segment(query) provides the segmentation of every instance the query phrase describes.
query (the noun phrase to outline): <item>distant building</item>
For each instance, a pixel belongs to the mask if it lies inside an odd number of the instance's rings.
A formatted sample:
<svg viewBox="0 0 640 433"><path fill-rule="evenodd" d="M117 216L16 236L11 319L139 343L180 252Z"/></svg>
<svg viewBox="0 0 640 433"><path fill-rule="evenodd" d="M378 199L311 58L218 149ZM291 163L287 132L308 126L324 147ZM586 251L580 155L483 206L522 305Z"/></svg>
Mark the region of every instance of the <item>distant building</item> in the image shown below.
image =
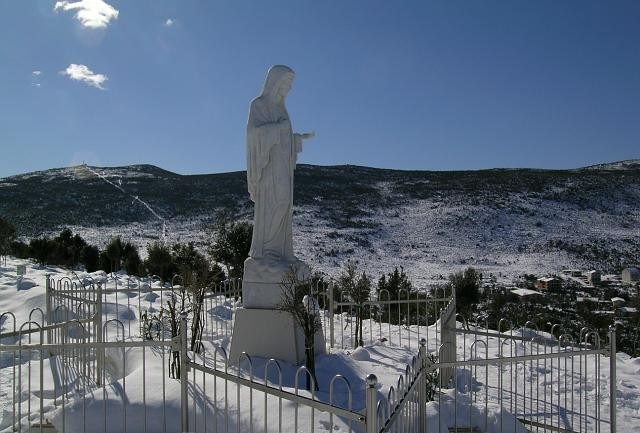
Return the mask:
<svg viewBox="0 0 640 433"><path fill-rule="evenodd" d="M622 272L622 281L629 284L640 281L640 269L637 267L628 267L630 268L625 268Z"/></svg>
<svg viewBox="0 0 640 433"><path fill-rule="evenodd" d="M564 269L562 272L566 275L568 275L574 277L578 277L582 276L582 271L579 269Z"/></svg>
<svg viewBox="0 0 640 433"><path fill-rule="evenodd" d="M520 302L537 300L545 296L540 292L534 290L523 288L515 289L509 292L519 297Z"/></svg>
<svg viewBox="0 0 640 433"><path fill-rule="evenodd" d="M637 308L633 307L621 307L617 310L621 316L627 316L625 317L634 316L638 313Z"/></svg>
<svg viewBox="0 0 640 433"><path fill-rule="evenodd" d="M601 316L614 316L615 312L612 310L594 310L596 311L592 311L593 314Z"/></svg>
<svg viewBox="0 0 640 433"><path fill-rule="evenodd" d="M587 281L590 284L594 286L600 283L601 281L601 274L600 272L595 270L591 270L586 273Z"/></svg>
<svg viewBox="0 0 640 433"><path fill-rule="evenodd" d="M579 303L584 303L593 304L597 305L599 302L600 301L599 298L595 297L581 296L577 297L576 298L576 302Z"/></svg>
<svg viewBox="0 0 640 433"><path fill-rule="evenodd" d="M540 290L547 290L545 291L553 290L557 290L561 288L561 280L557 278L553 277L543 277L536 280L535 287Z"/></svg>
<svg viewBox="0 0 640 433"><path fill-rule="evenodd" d="M611 301L614 307L614 308L618 308L624 306L625 302L625 299L618 297L613 297L615 298L611 298Z"/></svg>

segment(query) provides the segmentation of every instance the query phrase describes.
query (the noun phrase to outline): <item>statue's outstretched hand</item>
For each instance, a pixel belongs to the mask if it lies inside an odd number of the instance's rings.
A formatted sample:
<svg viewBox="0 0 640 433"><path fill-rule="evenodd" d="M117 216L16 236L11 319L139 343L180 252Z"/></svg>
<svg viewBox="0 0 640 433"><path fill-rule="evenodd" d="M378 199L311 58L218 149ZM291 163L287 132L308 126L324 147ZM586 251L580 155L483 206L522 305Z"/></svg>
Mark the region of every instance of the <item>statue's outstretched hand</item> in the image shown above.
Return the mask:
<svg viewBox="0 0 640 433"><path fill-rule="evenodd" d="M301 139L305 140L314 138L315 137L315 133L313 130L312 132L306 133L301 133L297 135L299 135Z"/></svg>

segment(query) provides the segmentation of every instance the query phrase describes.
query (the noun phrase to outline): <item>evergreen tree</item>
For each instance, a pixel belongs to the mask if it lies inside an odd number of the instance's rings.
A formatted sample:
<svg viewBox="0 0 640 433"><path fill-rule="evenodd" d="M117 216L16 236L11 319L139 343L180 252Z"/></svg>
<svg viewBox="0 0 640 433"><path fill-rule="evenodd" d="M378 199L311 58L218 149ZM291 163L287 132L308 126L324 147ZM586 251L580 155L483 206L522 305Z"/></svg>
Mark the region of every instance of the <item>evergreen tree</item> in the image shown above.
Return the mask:
<svg viewBox="0 0 640 433"><path fill-rule="evenodd" d="M186 275L193 272L201 274L209 270L209 263L205 256L195 249L195 245L191 242L187 244L180 244L178 243L174 244L171 250L172 259L177 271L181 275Z"/></svg>
<svg viewBox="0 0 640 433"><path fill-rule="evenodd" d="M14 241L16 236L16 232L15 228L11 222L0 217L0 255L4 260L6 266L6 257L11 250L11 245Z"/></svg>
<svg viewBox="0 0 640 433"><path fill-rule="evenodd" d="M94 272L98 270L100 265L100 252L98 248L92 245L87 245L81 250L80 257L80 262L84 265L86 272Z"/></svg>
<svg viewBox="0 0 640 433"><path fill-rule="evenodd" d="M83 238L78 235L74 235L70 229L66 228L61 231L59 235L52 240L52 250L50 255L46 261L50 264L71 267L79 263L82 249L87 245Z"/></svg>
<svg viewBox="0 0 640 433"><path fill-rule="evenodd" d="M22 259L26 259L30 257L30 252L29 245L21 241L14 240L11 244L10 249L10 253L15 257Z"/></svg>
<svg viewBox="0 0 640 433"><path fill-rule="evenodd" d="M38 263L42 265L46 265L49 259L52 254L54 249L54 245L49 238L45 236L46 237L35 238L31 240L29 244L30 256L34 258Z"/></svg>
<svg viewBox="0 0 640 433"><path fill-rule="evenodd" d="M104 272L109 273L113 272L112 265L112 263L109 257L106 252L107 251L100 251L99 254L99 269L103 270Z"/></svg>
<svg viewBox="0 0 640 433"><path fill-rule="evenodd" d="M483 275L473 268L470 267L463 271L453 274L449 277L451 288L455 290L456 300L456 309L463 314L468 316L472 309L478 302L480 298L479 290Z"/></svg>
<svg viewBox="0 0 640 433"><path fill-rule="evenodd" d="M393 272L390 272L381 276L378 282L378 299L383 301L388 300L397 300L418 299L419 295L414 289L411 282L405 272L402 266L400 268L396 267ZM379 307L381 311L381 320L385 322L397 324L404 323L409 325L414 317L418 322L422 316L422 323L426 324L428 311L420 311L419 303L411 303L407 304L394 304L382 305Z"/></svg>
<svg viewBox="0 0 640 433"><path fill-rule="evenodd" d="M124 264L124 268L128 275L136 276L143 273L143 263L140 257L137 247L128 242L124 244L122 252L122 257Z"/></svg>
<svg viewBox="0 0 640 433"><path fill-rule="evenodd" d="M147 247L147 258L144 263L146 269L149 275L157 275L164 281L168 281L172 276L175 269L172 256L171 251L167 246L160 242L154 242Z"/></svg>
<svg viewBox="0 0 640 433"><path fill-rule="evenodd" d="M243 277L244 263L249 254L253 230L253 226L246 222L230 222L223 220L214 227L213 240L209 247L208 252L211 257L214 261L222 263L227 269L227 273L230 278L239 278Z"/></svg>
<svg viewBox="0 0 640 433"><path fill-rule="evenodd" d="M413 291L412 283L408 278L402 266L401 265L400 270L396 267L393 272L388 273L385 277L384 273L378 281L378 291L381 292L386 291L388 294L390 300L397 300L401 295L405 300L409 293ZM383 300L387 295L385 294L383 295L379 295ZM403 295L399 294L403 292Z"/></svg>
<svg viewBox="0 0 640 433"><path fill-rule="evenodd" d="M104 252L109 262L109 270L106 272L115 272L120 270L122 265L123 258L124 252L124 246L120 237L119 236L111 239L111 240L107 245Z"/></svg>

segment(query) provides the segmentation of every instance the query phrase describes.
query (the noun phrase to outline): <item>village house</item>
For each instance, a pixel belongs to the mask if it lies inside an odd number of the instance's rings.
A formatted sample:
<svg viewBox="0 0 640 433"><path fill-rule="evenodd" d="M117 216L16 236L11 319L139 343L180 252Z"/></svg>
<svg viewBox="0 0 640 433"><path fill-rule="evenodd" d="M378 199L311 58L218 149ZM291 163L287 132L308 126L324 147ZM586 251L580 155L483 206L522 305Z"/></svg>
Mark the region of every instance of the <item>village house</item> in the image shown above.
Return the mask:
<svg viewBox="0 0 640 433"><path fill-rule="evenodd" d="M631 267L623 269L622 274L622 282L624 283L631 284L640 281L640 269L637 267Z"/></svg>
<svg viewBox="0 0 640 433"><path fill-rule="evenodd" d="M587 281L590 285L594 286L598 285L601 281L601 274L600 272L595 270L591 270L586 273Z"/></svg>
<svg viewBox="0 0 640 433"><path fill-rule="evenodd" d="M544 296L542 293L531 289L523 288L517 288L519 289L514 289L509 292L512 294L518 296L519 302L536 302L541 300Z"/></svg>
<svg viewBox="0 0 640 433"><path fill-rule="evenodd" d="M557 278L553 277L543 277L536 280L535 287L540 290L547 290L545 291L554 290L559 290L561 287L561 280Z"/></svg>

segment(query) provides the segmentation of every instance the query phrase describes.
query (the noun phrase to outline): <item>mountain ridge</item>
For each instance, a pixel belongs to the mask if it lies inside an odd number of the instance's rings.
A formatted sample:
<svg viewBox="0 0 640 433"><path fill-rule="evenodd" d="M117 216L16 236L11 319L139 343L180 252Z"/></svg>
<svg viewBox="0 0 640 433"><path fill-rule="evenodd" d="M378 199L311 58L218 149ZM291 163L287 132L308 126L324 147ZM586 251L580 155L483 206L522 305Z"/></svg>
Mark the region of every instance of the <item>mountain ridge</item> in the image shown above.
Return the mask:
<svg viewBox="0 0 640 433"><path fill-rule="evenodd" d="M562 267L591 267L612 272L627 264L640 262L640 167L634 159L578 169L495 169L450 171L392 170L351 165L321 166L301 164L297 167L294 203L294 242L299 255L322 270L332 271L347 259L354 259L373 269L401 265L429 278L472 264L494 274L514 275L518 272L550 273ZM143 246L166 235L169 242L193 241L202 248L209 238L208 229L221 212L246 220L252 219L253 207L246 191L245 171L210 174L182 175L148 164L116 167L91 167L85 165L32 172L0 179L0 215L13 221L24 238L53 233L68 226L100 246L111 236L120 235Z"/></svg>
<svg viewBox="0 0 640 433"><path fill-rule="evenodd" d="M321 165L305 164L298 164L298 166L323 167L339 169L344 168L359 168L373 170L400 172L441 173L455 173L472 172L495 171L517 171L521 170L538 171L555 171L598 170L622 169L631 170L640 169L640 159L629 159L625 160L615 161L574 168L551 168L529 167L498 167L475 169L433 170L403 169L365 166L353 164ZM156 170L174 176L205 176L221 174L243 173L247 170L237 170L225 172L207 173L197 173L183 174L171 171L152 164L134 164L118 166L92 166L85 164L81 164L75 166L59 167L16 174L4 177L0 177L0 182L5 182L15 178L21 178L28 176L58 171L77 169L83 167L88 167L96 169L112 170L123 169L147 169Z"/></svg>

